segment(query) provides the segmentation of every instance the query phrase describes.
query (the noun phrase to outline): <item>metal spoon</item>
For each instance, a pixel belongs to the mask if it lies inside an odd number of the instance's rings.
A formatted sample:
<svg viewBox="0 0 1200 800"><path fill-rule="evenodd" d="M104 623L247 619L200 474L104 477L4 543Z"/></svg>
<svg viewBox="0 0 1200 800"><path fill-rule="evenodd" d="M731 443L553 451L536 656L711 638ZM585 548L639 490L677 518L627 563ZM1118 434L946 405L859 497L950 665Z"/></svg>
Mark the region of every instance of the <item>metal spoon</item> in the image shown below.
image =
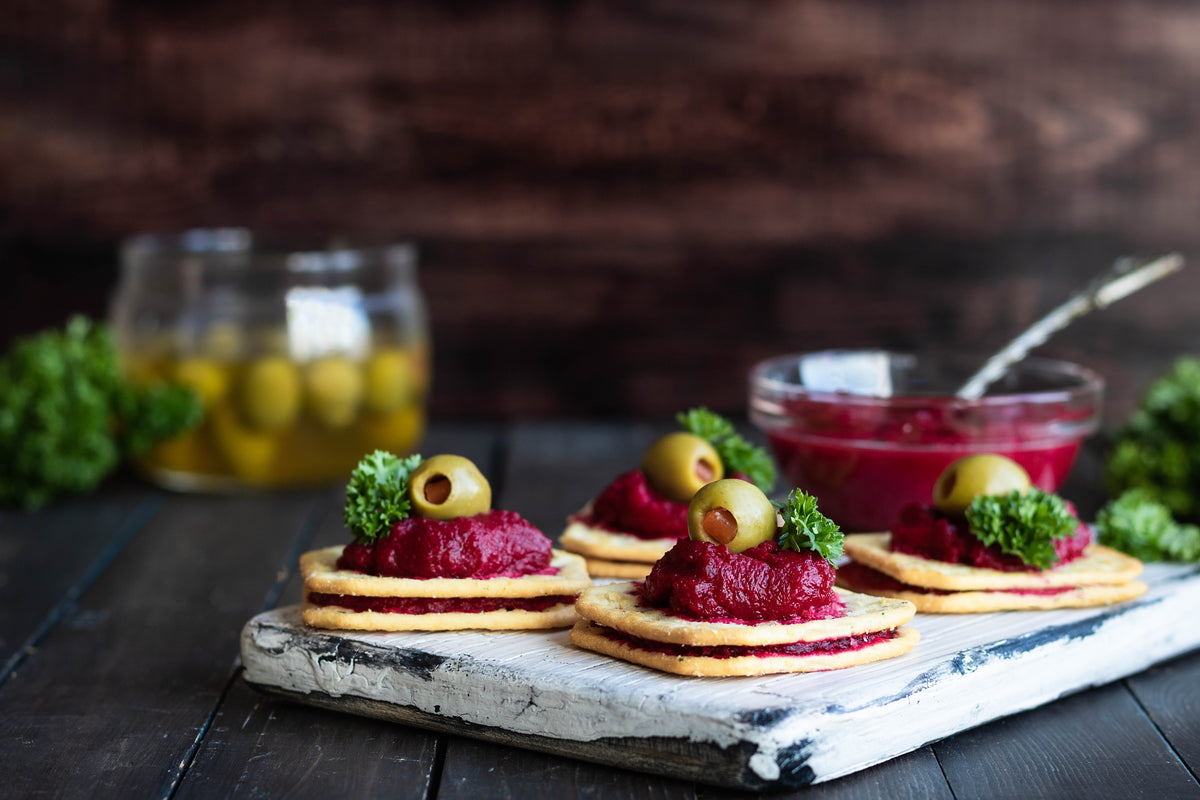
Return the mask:
<svg viewBox="0 0 1200 800"><path fill-rule="evenodd" d="M1031 349L1043 343L1054 333L1064 328L1071 322L1095 309L1102 309L1114 302L1182 268L1185 262L1181 254L1171 253L1149 261L1128 257L1120 258L1107 270L1027 329L989 359L956 393L957 398L977 400L992 383L1004 375L1011 366L1024 358Z"/></svg>

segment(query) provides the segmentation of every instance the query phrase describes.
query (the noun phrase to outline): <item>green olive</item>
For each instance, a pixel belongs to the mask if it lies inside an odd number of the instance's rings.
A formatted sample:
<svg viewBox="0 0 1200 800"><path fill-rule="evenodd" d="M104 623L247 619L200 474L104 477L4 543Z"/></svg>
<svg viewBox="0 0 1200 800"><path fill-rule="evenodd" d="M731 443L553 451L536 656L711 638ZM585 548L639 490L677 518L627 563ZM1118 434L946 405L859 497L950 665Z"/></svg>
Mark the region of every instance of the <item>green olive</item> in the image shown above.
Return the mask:
<svg viewBox="0 0 1200 800"><path fill-rule="evenodd" d="M415 382L413 376L414 368L408 353L395 347L376 351L366 363L366 382L365 399L367 407L372 411L379 414L385 414L397 410L414 392Z"/></svg>
<svg viewBox="0 0 1200 800"><path fill-rule="evenodd" d="M729 478L709 483L696 492L689 505L688 512L689 537L693 540L725 545L731 552L738 553L773 538L777 530L776 510L764 493L753 484L737 478Z"/></svg>
<svg viewBox="0 0 1200 800"><path fill-rule="evenodd" d="M933 490L933 500L936 508L946 515L961 515L977 495L1003 495L1015 490L1023 492L1031 487L1030 477L1021 465L1009 458L998 454L984 453L961 458L947 466L938 478Z"/></svg>
<svg viewBox="0 0 1200 800"><path fill-rule="evenodd" d="M720 458L710 443L696 435L685 432L674 432L659 439L648 449L643 458L641 467L651 487L662 496L680 503L687 503L701 487L724 477L724 468Z"/></svg>
<svg viewBox="0 0 1200 800"><path fill-rule="evenodd" d="M356 417L363 395L363 376L359 365L344 357L332 356L315 361L307 366L304 372L304 386L309 410L313 417L326 427L334 429L347 427Z"/></svg>
<svg viewBox="0 0 1200 800"><path fill-rule="evenodd" d="M483 513L489 510L491 505L491 491L489 483L472 461L462 456L442 454L425 459L410 475L409 488L410 500L416 515L430 519L443 520Z"/></svg>
<svg viewBox="0 0 1200 800"><path fill-rule="evenodd" d="M286 359L276 356L268 356L256 360L247 367L240 383L238 398L241 415L251 428L260 431L276 431L290 426L298 416L301 398L300 378L294 365Z"/></svg>

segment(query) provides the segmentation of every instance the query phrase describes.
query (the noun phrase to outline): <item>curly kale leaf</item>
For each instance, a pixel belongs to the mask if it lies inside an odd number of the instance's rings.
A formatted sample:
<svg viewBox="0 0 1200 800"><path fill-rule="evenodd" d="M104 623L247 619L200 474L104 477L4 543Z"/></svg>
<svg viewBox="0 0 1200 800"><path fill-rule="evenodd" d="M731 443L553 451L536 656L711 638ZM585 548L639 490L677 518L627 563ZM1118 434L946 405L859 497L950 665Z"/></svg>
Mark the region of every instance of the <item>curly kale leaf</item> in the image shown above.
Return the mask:
<svg viewBox="0 0 1200 800"><path fill-rule="evenodd" d="M110 330L83 317L73 317L63 330L50 330L18 340L0 362L0 454L0 501L35 510L62 494L93 490L127 455L139 453L155 441L179 433L199 421L199 400L183 389L139 390L126 383L120 374Z"/></svg>
<svg viewBox="0 0 1200 800"><path fill-rule="evenodd" d="M1165 505L1176 518L1200 523L1200 383L1200 359L1186 357L1178 360L1168 372L1158 378L1148 387L1137 410L1117 433L1106 463L1106 483L1109 495L1115 497L1129 489L1143 489L1152 499Z"/></svg>
<svg viewBox="0 0 1200 800"><path fill-rule="evenodd" d="M777 537L779 547L799 552L812 551L833 563L842 556L844 537L838 525L818 510L816 498L798 489L793 489L782 504L776 506L783 521Z"/></svg>
<svg viewBox="0 0 1200 800"><path fill-rule="evenodd" d="M346 525L361 543L370 543L387 534L395 523L408 517L410 509L408 485L411 474L423 460L418 453L403 459L385 451L376 450L362 459L353 471L347 488L344 515Z"/></svg>
<svg viewBox="0 0 1200 800"><path fill-rule="evenodd" d="M754 445L739 435L729 420L703 407L699 407L678 414L676 419L685 430L709 442L720 457L727 475L738 473L746 475L761 491L768 492L773 487L776 479L775 467L770 457L763 448Z"/></svg>
<svg viewBox="0 0 1200 800"><path fill-rule="evenodd" d="M1096 523L1101 543L1122 551L1144 561L1172 561L1191 562L1200 561L1200 526L1177 523L1166 505L1155 500L1150 493L1142 489L1133 489L1125 492L1110 502L1097 514Z"/></svg>
<svg viewBox="0 0 1200 800"><path fill-rule="evenodd" d="M1026 565L1047 570L1059 561L1055 549L1055 540L1072 536L1080 523L1069 509L1065 501L1056 495L1034 488L1024 493L1015 490L1005 495L978 495L965 511L970 530L984 545L998 547L1002 552L1019 557Z"/></svg>

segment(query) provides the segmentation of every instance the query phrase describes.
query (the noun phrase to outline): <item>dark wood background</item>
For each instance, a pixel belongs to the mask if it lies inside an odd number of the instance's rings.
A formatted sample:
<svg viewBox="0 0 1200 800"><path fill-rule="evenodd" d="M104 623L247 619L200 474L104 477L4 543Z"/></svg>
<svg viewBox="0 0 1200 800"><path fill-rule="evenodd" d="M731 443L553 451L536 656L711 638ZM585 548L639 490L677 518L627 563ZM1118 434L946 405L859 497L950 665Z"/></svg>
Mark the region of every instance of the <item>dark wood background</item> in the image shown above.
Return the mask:
<svg viewBox="0 0 1200 800"><path fill-rule="evenodd" d="M272 231L385 235L418 241L435 332L435 415L500 419L522 415L661 416L700 402L729 412L745 409L745 371L758 358L789 351L847 345L980 350L992 349L1120 254L1179 250L1200 260L1200 5L1172 0L809 0L765 2L702 0L442 2L438 3L108 0L14 0L0 9L0 264L7 279L0 303L0 342L80 310L102 315L116 275L115 242L134 231L234 224ZM1125 415L1148 380L1181 353L1200 350L1200 263L1059 336L1043 352L1087 363L1109 377L1109 419Z"/></svg>

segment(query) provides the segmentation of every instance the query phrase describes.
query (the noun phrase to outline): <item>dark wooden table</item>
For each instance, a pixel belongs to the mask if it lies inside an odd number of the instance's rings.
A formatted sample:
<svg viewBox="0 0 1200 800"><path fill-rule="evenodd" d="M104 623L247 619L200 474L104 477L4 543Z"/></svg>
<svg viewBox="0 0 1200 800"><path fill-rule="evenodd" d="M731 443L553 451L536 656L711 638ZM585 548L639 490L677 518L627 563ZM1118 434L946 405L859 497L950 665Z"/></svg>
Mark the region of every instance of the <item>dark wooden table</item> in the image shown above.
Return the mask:
<svg viewBox="0 0 1200 800"><path fill-rule="evenodd" d="M238 639L242 624L259 611L299 601L296 557L307 548L344 542L339 489L223 497L173 495L128 478L115 480L94 496L67 501L39 514L0 514L0 763L4 764L3 797L429 797L734 798L748 795L311 708L260 694L243 683L238 663ZM1125 680L1070 696L1038 709L970 730L857 774L794 793L806 797L952 798L1053 797L1200 797L1200 652L1193 652ZM651 425L538 422L505 426L437 425L422 452L459 452L474 458L492 481L497 506L520 511L553 537L566 517L615 474L631 466L657 429ZM1096 453L1090 452L1064 492L1088 511L1098 502Z"/></svg>

